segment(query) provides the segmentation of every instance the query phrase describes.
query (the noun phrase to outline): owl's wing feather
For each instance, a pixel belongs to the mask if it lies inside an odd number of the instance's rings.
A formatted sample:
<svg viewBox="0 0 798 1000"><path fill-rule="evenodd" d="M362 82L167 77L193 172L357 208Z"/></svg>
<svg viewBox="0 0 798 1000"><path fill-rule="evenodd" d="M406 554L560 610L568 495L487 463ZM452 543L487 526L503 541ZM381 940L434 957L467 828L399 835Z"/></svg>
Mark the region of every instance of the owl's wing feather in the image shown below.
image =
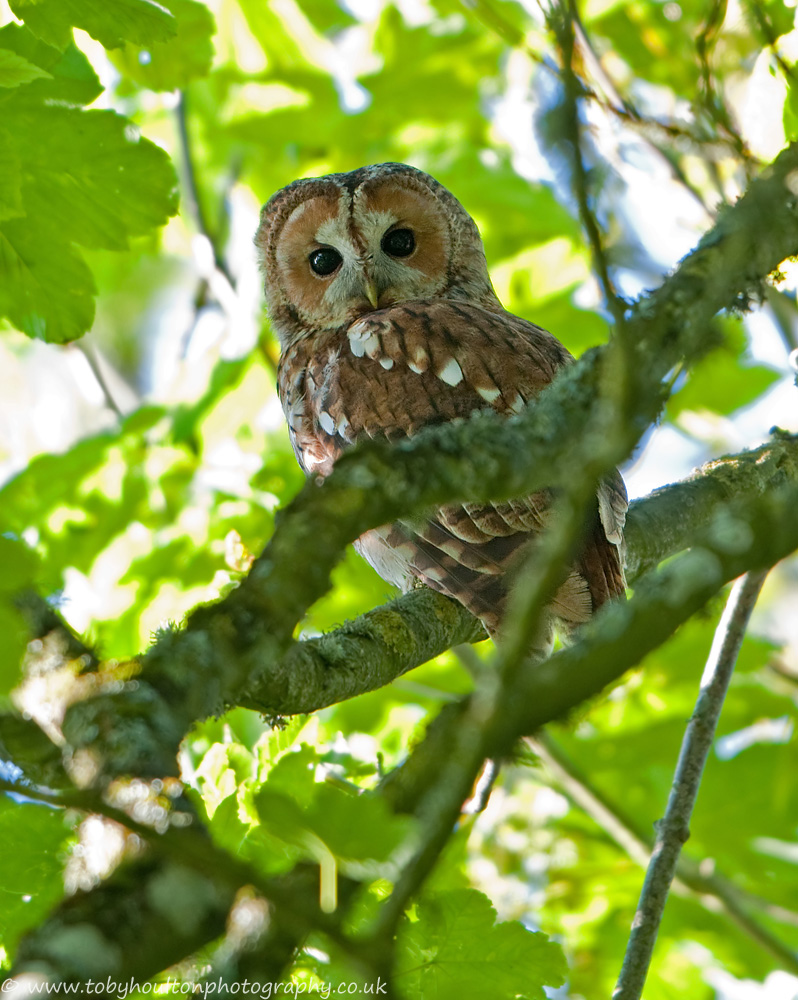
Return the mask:
<svg viewBox="0 0 798 1000"><path fill-rule="evenodd" d="M341 450L363 436L397 438L412 435L423 426L468 416L475 410L489 407L506 414L517 412L551 381L559 369L573 359L549 333L509 313L466 303L432 300L398 305L367 314L323 344L298 342L282 357L280 390L294 444L303 467L326 476ZM384 577L406 588L416 578L462 602L495 633L506 603L508 580L524 546L543 528L551 507L551 491L542 490L525 497L502 502L448 504L426 518L402 521L367 533L359 540L359 549ZM595 518L584 552L552 601L552 612L569 627L586 620L594 608L624 590L617 544L622 529L626 498L619 475L601 484ZM287 372L303 372L303 387L289 379Z"/></svg>

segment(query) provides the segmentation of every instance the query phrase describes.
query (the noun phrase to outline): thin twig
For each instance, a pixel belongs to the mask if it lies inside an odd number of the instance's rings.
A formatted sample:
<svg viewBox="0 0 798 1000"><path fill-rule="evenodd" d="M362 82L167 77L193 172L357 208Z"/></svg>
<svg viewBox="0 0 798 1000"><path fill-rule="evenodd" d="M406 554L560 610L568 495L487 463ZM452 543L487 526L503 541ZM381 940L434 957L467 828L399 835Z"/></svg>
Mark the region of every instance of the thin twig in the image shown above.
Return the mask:
<svg viewBox="0 0 798 1000"><path fill-rule="evenodd" d="M176 115L184 172L184 177L188 204L198 232L206 238L211 246L215 267L226 279L231 288L235 288L235 282L219 247L218 242L209 225L203 206L198 187L187 118L187 97L185 91L180 91L176 111Z"/></svg>
<svg viewBox="0 0 798 1000"><path fill-rule="evenodd" d="M590 204L589 180L582 153L578 103L584 91L572 65L575 55L574 10L573 0L568 0L567 9L564 3L560 8L558 20L554 24L561 50L563 65L564 107L568 142L571 152L572 187L577 200L581 222L589 241L594 267L600 283L607 307L620 329L624 324L626 305L616 291L610 276L608 264L597 220Z"/></svg>
<svg viewBox="0 0 798 1000"><path fill-rule="evenodd" d="M681 849L689 836L689 821L697 795L703 770L713 739L721 709L750 616L765 578L765 571L750 572L735 583L717 629L704 673L695 709L686 730L664 818L658 825L656 841L644 883L613 1000L639 1000L646 978L660 922Z"/></svg>
<svg viewBox="0 0 798 1000"><path fill-rule="evenodd" d="M723 24L727 8L726 0L712 0L706 19L696 37L696 47L700 68L700 79L701 87L699 91L701 102L710 120L720 132L726 134L744 166L750 180L752 168L758 164L735 125L723 98L717 92L710 63L710 58ZM710 160L706 163L717 185L721 197L726 200L720 175L714 162Z"/></svg>
<svg viewBox="0 0 798 1000"><path fill-rule="evenodd" d="M117 402L103 374L96 354L93 348L84 341L74 343L74 348L82 354L88 364L94 378L103 394L106 404L120 420L124 419L124 414Z"/></svg>
<svg viewBox="0 0 798 1000"><path fill-rule="evenodd" d="M677 141L701 148L713 145L734 145L729 140L719 137L706 140L688 128L673 121L667 122L643 114L627 96L622 96L600 62L581 21L576 21L577 38L585 50L596 75L598 84L607 93L606 97L581 79L582 97L593 102L604 111L635 131L668 166L676 180L684 186L711 219L714 213L701 194L689 181L680 166L652 137L652 133L659 133L670 142ZM486 0L461 0L462 5L492 32L509 46L520 51L555 78L560 78L561 71L551 60L541 57L525 40L523 34L511 24Z"/></svg>

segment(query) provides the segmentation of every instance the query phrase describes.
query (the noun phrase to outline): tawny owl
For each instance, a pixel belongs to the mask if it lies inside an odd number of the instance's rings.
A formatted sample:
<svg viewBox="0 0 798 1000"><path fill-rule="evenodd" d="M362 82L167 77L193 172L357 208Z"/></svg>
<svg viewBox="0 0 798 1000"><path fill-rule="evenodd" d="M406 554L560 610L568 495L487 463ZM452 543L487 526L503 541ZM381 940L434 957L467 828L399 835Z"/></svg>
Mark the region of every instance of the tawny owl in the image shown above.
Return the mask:
<svg viewBox="0 0 798 1000"><path fill-rule="evenodd" d="M298 460L305 472L327 476L340 453L363 437L401 438L427 425L466 416L478 408L492 408L502 414L516 413L574 359L548 332L504 310L492 288L478 227L456 198L432 177L405 164L387 163L320 178L299 180L278 191L264 207L256 240L264 272L268 311L282 348L277 385ZM385 580L406 590L418 580L459 601L481 619L492 636L500 633L512 570L526 542L543 528L552 499L551 491L543 490L505 502L450 504L424 518L401 521L364 533L355 546ZM627 501L623 481L617 472L601 484L586 541L548 610L566 632L586 620L607 600L625 592L620 550Z"/></svg>

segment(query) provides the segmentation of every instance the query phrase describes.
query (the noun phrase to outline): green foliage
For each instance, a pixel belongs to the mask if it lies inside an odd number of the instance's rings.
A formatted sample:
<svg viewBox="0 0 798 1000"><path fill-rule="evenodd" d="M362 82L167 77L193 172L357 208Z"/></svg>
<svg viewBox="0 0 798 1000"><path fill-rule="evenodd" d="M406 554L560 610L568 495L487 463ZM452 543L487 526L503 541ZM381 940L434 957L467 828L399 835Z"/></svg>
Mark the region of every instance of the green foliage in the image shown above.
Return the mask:
<svg viewBox="0 0 798 1000"><path fill-rule="evenodd" d="M534 1000L544 1000L543 986L557 987L564 983L565 965L561 949L542 934L528 931L519 922L495 923L496 914L487 897L472 890L457 890L420 900L414 914L406 918L399 932L402 955L395 975L406 996L436 997L440 1000L453 1000L466 994L478 1000L498 1000L520 996Z"/></svg>
<svg viewBox="0 0 798 1000"><path fill-rule="evenodd" d="M27 644L27 627L23 617L15 602L15 598L38 585L38 557L22 543L0 534L0 564L5 568L0 578L0 632L5 640L0 650L0 703L5 702L8 694L22 679L21 663Z"/></svg>
<svg viewBox="0 0 798 1000"><path fill-rule="evenodd" d="M257 349L241 333L258 309L249 260L258 204L292 179L398 159L430 171L460 198L479 224L496 290L508 308L553 331L576 356L610 338L562 144L530 150L533 126L563 128L554 36L519 3L436 1L427 13L381 0L371 13L330 0L224 0L210 7L195 0L10 0L19 23L0 28L0 313L8 322L0 347L0 395L9 394L17 423L0 437L0 695L11 712L28 638L15 598L34 586L108 658L124 660L147 647L156 631L232 588L273 531L274 515L303 485L274 395L276 346L263 319ZM396 985L406 997L539 997L565 983L571 999L611 994L643 876L607 826L570 799L556 775L507 762L483 814L461 820L424 891L412 900L398 929ZM660 280L660 188L649 186L650 227L637 226L632 188L648 170L712 212L717 200L733 201L756 169L755 130L728 110L760 65L780 89L785 136L798 137L798 93L786 56L794 42L795 8L780 0L742 4L743 18L727 17L723 3L595 0L581 10L586 40L576 70L585 77L587 201L597 214L612 278L643 288ZM310 896L345 884L353 896L348 925L367 935L424 825L391 812L377 789L385 773L400 765L441 707L471 691L473 679L452 651L386 687L276 728L243 708L196 724L181 749L181 776L216 850L265 879L319 870ZM782 636L747 640L695 815L686 856L776 909L754 915L792 949L798 948L794 923L796 782L794 685ZM613 693L554 732L574 772L644 839L660 816L720 609L715 606L683 629ZM713 999L712 968L763 980L779 963L723 909L681 889L669 900L646 997ZM4 798L0 807L0 944L12 958L21 935L63 897L63 869L74 838L72 813ZM732 429L741 408L760 406L779 372L752 357L752 333L742 319L721 318L722 341L679 381L663 421L686 429L697 411ZM307 613L299 634L324 632L391 597L390 588L351 550L335 571L332 590ZM344 983L363 977L336 943L316 930L286 966L294 981ZM123 417L112 416L80 355L64 346L87 333ZM210 944L185 975L222 960L240 945L233 930L217 950ZM764 596L772 610L795 595L788 569ZM235 294L206 261L197 234L212 240ZM797 321L789 274L780 329L786 342ZM697 459L739 447L731 431L728 441L696 441ZM64 679L36 677L45 706Z"/></svg>
<svg viewBox="0 0 798 1000"><path fill-rule="evenodd" d="M213 54L212 36L215 31L213 17L205 5L194 0L166 0L163 4L174 16L177 28L175 37L159 41L150 34L139 40L131 36L118 53L112 53L111 58L121 73L142 86L155 90L171 90L187 86L193 78L206 75L209 71Z"/></svg>
<svg viewBox="0 0 798 1000"><path fill-rule="evenodd" d="M63 811L27 802L14 801L7 795L0 798L0 842L4 845L14 844L14 849L0 851L0 941L9 953L23 933L43 920L49 909L64 896L63 867L67 852L74 842L75 817L65 816Z"/></svg>
<svg viewBox="0 0 798 1000"><path fill-rule="evenodd" d="M125 41L140 42L164 41L175 34L176 27L167 5L161 5L148 0L12 0L10 5L15 13L38 38L60 49L66 48L70 41L73 26L82 28L108 48L120 47Z"/></svg>
<svg viewBox="0 0 798 1000"><path fill-rule="evenodd" d="M127 248L131 237L149 232L175 212L177 204L173 169L165 152L143 138L128 120L112 112L78 109L93 100L102 89L88 61L63 32L57 16L50 18L42 8L55 6L19 4L20 9L33 14L35 27L8 25L0 31L0 49L9 68L16 64L16 74L0 94L5 150L0 167L12 180L0 217L0 312L30 336L59 343L74 339L88 330L94 317L94 280L75 244L119 250ZM97 4L97 22L90 20L86 24L104 38L113 12ZM147 25L134 16L129 23L124 17L115 30L129 29L135 35ZM144 17L164 18L167 14L154 4L140 2ZM95 13L94 5L87 5L87 13ZM57 95L58 105L49 103Z"/></svg>

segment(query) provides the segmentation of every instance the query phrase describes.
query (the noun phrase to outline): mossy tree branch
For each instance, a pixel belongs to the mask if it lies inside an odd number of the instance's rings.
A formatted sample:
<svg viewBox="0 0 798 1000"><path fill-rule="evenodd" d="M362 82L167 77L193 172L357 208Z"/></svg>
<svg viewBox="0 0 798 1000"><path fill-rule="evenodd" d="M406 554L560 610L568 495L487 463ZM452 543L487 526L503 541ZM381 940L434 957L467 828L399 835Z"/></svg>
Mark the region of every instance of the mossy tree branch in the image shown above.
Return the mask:
<svg viewBox="0 0 798 1000"><path fill-rule="evenodd" d="M175 748L192 722L245 699L248 691L256 689L265 666L279 660L291 648L293 630L308 607L328 590L331 572L346 545L366 529L441 503L466 498L477 501L503 498L567 482L571 469L589 466L596 476L626 457L662 406L664 380L675 363L698 356L708 345L711 320L718 310L746 303L762 286L763 279L786 257L798 251L798 200L792 190L798 177L798 144L785 150L735 206L730 208L660 288L641 299L626 318L623 359L614 357L611 347L590 352L561 375L524 413L508 421L483 411L468 421L428 429L402 443L368 442L342 457L321 488L312 480L278 518L274 537L241 586L220 603L195 610L182 631L164 636L146 655L136 689L72 707L64 729L72 746L93 746L105 776L133 771L141 774L174 773ZM622 364L631 416L606 433L607 400L597 389L612 382L612 368Z"/></svg>
<svg viewBox="0 0 798 1000"><path fill-rule="evenodd" d="M344 456L321 488L311 481L279 518L273 539L243 584L223 601L194 611L183 630L162 635L142 661L125 666L134 680L122 690L71 707L63 731L71 748L84 748L96 756L100 784L117 774L161 775L175 772L175 750L192 721L246 699L265 673L292 649L292 632L309 606L329 588L330 574L346 545L366 529L454 499L494 500L568 482L571 470L588 468L595 478L628 455L662 405L664 380L675 363L698 356L711 342L710 323L717 310L746 303L768 273L798 249L798 201L793 193L798 172L798 147L789 147L659 289L641 300L625 319L625 348L633 354L618 361L611 347L589 353L560 377L525 413L507 421L482 412L469 421L428 430L400 445L372 442ZM632 601L597 618L578 644L532 670L519 669L475 731L478 741L466 764L469 774L485 756L502 756L521 733L529 733L600 691L669 635L728 580L744 570L771 565L798 546L797 489L754 499L735 515L713 523L694 549L641 584ZM430 817L450 808L451 795L441 798L440 765L470 704L467 700L442 712L405 766L381 788L395 807ZM607 423L607 392L616 363L633 375L624 398L633 411L628 420ZM109 912L96 894L85 897L86 927L105 925ZM670 544L676 539L696 540L674 524ZM47 937L44 930L32 933L30 948ZM457 775L458 787L467 785L466 769ZM650 549L640 566L657 558Z"/></svg>
<svg viewBox="0 0 798 1000"><path fill-rule="evenodd" d="M296 643L283 658L261 670L257 684L249 687L241 703L270 715L306 713L378 688L459 643L476 641L486 636L480 622L458 604L427 588L413 591L322 636ZM631 584L664 559L690 546L721 504L735 501L741 508L767 492L789 483L798 484L798 437L782 436L755 450L714 460L684 481L666 486L631 504L627 521L627 578Z"/></svg>

